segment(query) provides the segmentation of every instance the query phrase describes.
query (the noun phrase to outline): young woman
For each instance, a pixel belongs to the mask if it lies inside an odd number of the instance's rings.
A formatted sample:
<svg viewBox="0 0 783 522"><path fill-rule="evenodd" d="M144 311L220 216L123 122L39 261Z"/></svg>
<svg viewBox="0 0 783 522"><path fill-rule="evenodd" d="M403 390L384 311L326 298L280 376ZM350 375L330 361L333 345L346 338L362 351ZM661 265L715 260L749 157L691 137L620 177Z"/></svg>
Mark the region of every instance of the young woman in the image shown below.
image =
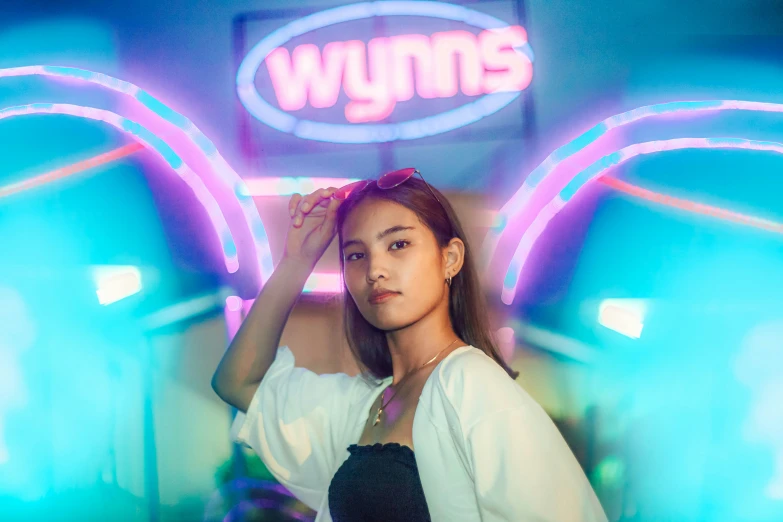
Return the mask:
<svg viewBox="0 0 783 522"><path fill-rule="evenodd" d="M416 169L406 169L337 189L323 189L306 196L294 195L288 203L291 221L284 254L227 351L213 378L213 387L221 398L239 410L232 429L233 437L255 449L273 475L295 495L318 512L317 522L384 521L523 521L582 522L607 520L580 466L547 414L514 380L516 375L499 356L491 335L472 252L454 210L442 194L414 176ZM345 374L318 375L297 366L288 347L277 348L284 325L308 275L337 233L344 286L344 326L350 347L363 373L353 378Z"/></svg>

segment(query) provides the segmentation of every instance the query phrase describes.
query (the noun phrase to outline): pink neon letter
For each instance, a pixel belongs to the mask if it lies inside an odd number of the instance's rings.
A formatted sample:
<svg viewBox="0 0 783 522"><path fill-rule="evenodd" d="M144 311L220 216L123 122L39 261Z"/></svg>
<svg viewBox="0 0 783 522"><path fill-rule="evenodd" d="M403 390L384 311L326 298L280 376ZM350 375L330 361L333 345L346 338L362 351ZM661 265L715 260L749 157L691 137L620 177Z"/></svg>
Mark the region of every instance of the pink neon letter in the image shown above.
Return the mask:
<svg viewBox="0 0 783 522"><path fill-rule="evenodd" d="M412 35L395 36L390 38L393 58L393 85L397 101L407 101L413 97L414 89L414 73L415 75L415 88L421 98L435 98L432 82L432 53L429 38L423 35Z"/></svg>
<svg viewBox="0 0 783 522"><path fill-rule="evenodd" d="M323 64L321 58L321 54L317 46L312 44L303 44L295 48L290 59L288 51L284 48L275 48L266 58L266 62L280 108L287 111L297 110L304 107L308 98L312 106L318 108L332 107L336 102L340 91L340 83L345 61L344 42L334 42L326 45L323 52Z"/></svg>
<svg viewBox="0 0 783 522"><path fill-rule="evenodd" d="M350 122L355 123L381 120L388 116L394 108L396 101L392 91L392 85L389 68L389 47L387 38L373 38L368 44L366 50L364 42L354 41L345 42L346 58L344 81L344 87L346 94L353 100L347 104L345 110L346 119Z"/></svg>
<svg viewBox="0 0 783 522"><path fill-rule="evenodd" d="M435 90L438 97L451 97L457 93L457 81L455 67L455 55L459 55L461 91L467 95L477 95L483 92L481 87L483 68L479 54L476 36L466 31L451 31L432 34L432 43L434 56Z"/></svg>
<svg viewBox="0 0 783 522"><path fill-rule="evenodd" d="M497 30L486 30L479 34L479 42L486 72L484 76L483 87L485 93L504 91L520 91L524 89L530 84L532 77L532 64L527 56L520 52L514 50L514 47L524 45L527 41L526 31L521 26L511 26Z"/></svg>

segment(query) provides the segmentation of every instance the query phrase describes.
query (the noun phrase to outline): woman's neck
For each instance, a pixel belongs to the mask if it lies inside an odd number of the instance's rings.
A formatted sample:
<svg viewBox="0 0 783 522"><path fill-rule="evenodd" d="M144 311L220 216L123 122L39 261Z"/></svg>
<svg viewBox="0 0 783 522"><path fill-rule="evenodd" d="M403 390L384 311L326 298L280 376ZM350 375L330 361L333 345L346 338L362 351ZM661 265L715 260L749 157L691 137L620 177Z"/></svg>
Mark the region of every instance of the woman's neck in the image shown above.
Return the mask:
<svg viewBox="0 0 783 522"><path fill-rule="evenodd" d="M393 367L393 383L396 384L409 374L418 370L426 363L438 354L437 360L432 362L435 364L453 350L465 344L454 331L450 324L433 324L423 319L404 329L386 333Z"/></svg>

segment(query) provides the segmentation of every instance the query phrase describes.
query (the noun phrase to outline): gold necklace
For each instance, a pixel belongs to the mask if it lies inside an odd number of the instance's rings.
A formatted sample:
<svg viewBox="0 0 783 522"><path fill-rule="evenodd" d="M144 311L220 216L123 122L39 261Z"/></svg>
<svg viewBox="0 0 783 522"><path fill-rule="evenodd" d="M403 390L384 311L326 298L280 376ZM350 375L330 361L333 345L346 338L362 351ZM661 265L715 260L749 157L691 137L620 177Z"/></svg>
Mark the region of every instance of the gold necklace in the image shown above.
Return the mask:
<svg viewBox="0 0 783 522"><path fill-rule="evenodd" d="M381 400L382 404L379 408L373 426L376 426L380 421L382 413L384 409L394 398L401 388L403 383L412 375L416 373L428 365L432 362L442 353L452 345L460 339L456 337L456 339L443 349L439 352L431 359L415 370L406 375L402 380L398 383L397 388L391 398L384 404L383 399ZM382 391L381 398L383 395Z"/></svg>

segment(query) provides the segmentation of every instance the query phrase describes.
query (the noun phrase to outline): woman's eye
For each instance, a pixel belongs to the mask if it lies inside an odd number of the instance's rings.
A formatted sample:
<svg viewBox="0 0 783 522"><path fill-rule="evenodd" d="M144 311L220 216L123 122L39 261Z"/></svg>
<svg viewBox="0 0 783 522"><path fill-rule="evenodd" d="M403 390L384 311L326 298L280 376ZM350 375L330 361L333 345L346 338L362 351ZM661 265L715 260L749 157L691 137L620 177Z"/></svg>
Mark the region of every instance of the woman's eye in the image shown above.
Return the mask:
<svg viewBox="0 0 783 522"><path fill-rule="evenodd" d="M390 249L395 250L399 250L404 248L410 244L410 242L405 240L399 240L392 243ZM353 253L345 255L345 261L355 261L360 259L363 257L362 253Z"/></svg>

